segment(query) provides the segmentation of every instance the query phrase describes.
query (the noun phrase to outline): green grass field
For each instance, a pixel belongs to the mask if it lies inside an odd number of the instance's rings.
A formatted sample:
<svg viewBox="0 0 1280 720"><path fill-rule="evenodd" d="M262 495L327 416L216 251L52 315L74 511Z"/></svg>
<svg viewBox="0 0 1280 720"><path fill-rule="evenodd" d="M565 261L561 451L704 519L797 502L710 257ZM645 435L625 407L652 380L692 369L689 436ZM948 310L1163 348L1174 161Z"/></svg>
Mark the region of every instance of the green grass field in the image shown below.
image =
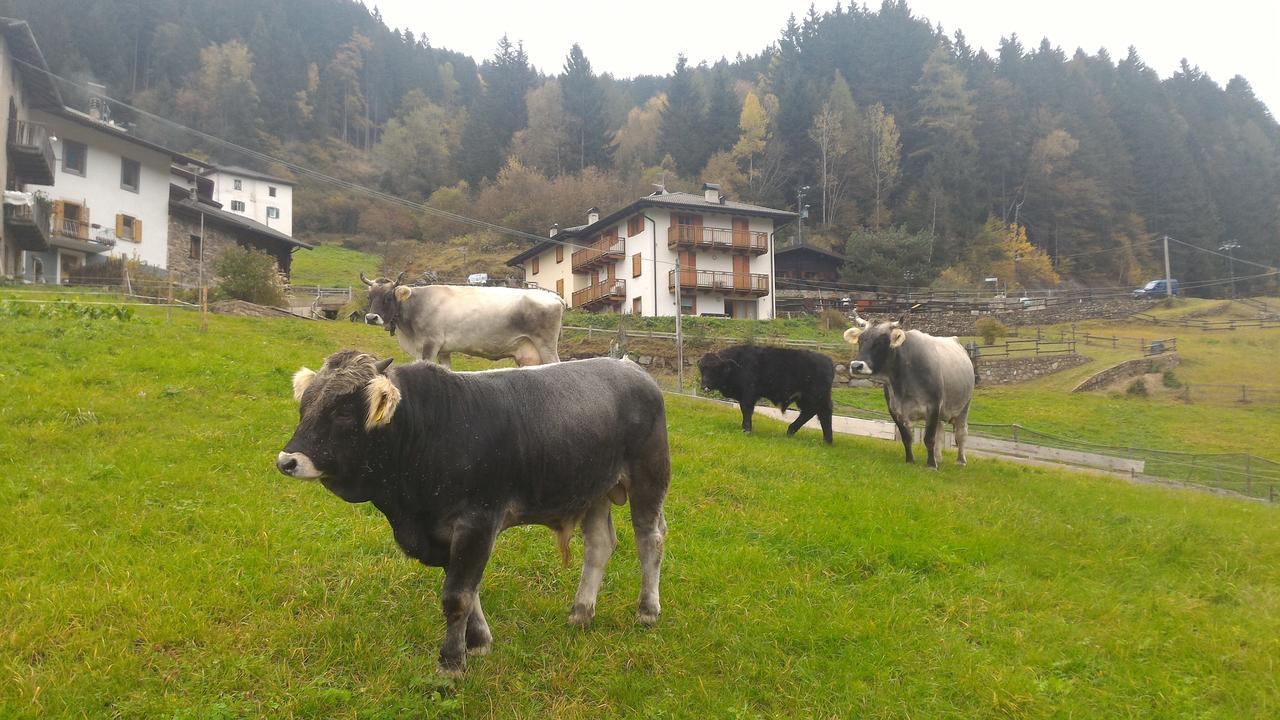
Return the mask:
<svg viewBox="0 0 1280 720"><path fill-rule="evenodd" d="M291 276L291 282L296 287L308 286L339 287L359 286L359 273L363 272L370 277L376 277L383 261L379 256L335 245L319 245L309 250L300 250L294 254Z"/></svg>
<svg viewBox="0 0 1280 720"><path fill-rule="evenodd" d="M272 461L296 422L288 381L294 369L349 346L403 357L387 334L347 323L212 317L204 334L194 313L145 309L125 321L0 307L0 664L0 717L335 718L504 717L1276 717L1280 709L1280 523L1274 506L982 460L934 473L902 465L895 444L841 437L828 449L815 431L785 438L782 424L760 419L753 437L738 433L736 411L677 397L668 402L674 473L667 509L670 533L663 579L663 619L651 630L633 622L639 575L625 509L614 510L621 541L607 573L595 625L585 633L565 623L578 571L560 565L550 532L522 527L502 535L482 587L496 646L454 684L432 674L443 625L437 603L441 571L424 569L397 552L385 521L371 507L347 505L316 484L288 480L275 473Z"/></svg>

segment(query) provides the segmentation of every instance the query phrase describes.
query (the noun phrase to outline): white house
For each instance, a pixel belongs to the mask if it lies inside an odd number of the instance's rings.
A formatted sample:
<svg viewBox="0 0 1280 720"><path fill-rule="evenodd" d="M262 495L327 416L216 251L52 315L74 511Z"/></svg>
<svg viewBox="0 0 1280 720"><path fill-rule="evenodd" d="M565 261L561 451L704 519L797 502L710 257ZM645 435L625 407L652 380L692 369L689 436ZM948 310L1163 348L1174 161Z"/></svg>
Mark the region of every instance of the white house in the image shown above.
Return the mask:
<svg viewBox="0 0 1280 720"><path fill-rule="evenodd" d="M22 275L25 252L49 252L50 227L47 203L37 200L31 191L37 186L48 186L55 181L55 163L52 139L48 128L31 117L33 108L46 107L61 108L62 100L57 88L47 73L47 65L26 22L0 17L0 92L6 100L5 141L0 147L0 173L4 179L5 198L3 224L0 228L0 279L12 279ZM44 273L43 262L38 269Z"/></svg>
<svg viewBox="0 0 1280 720"><path fill-rule="evenodd" d="M49 252L27 254L24 276L31 281L62 282L66 273L78 265L93 262L96 256L129 258L157 268L167 267L170 169L174 161L199 166L205 164L132 135L120 126L73 109L31 111L32 119L45 124L55 138L56 183L38 188L53 201L53 221ZM36 278L36 263L44 264L44 278Z"/></svg>
<svg viewBox="0 0 1280 720"><path fill-rule="evenodd" d="M706 184L703 196L660 190L602 218L597 208L589 210L586 225L552 230L549 239L508 260L508 265L523 268L525 281L557 292L575 308L632 313L647 316L675 316L678 283L682 314L767 319L774 317L773 233L796 217L792 212L726 200L717 185Z"/></svg>
<svg viewBox="0 0 1280 720"><path fill-rule="evenodd" d="M246 217L287 235L292 236L292 196L295 183L289 180L234 165L220 165L212 168L203 175L213 181L213 200L229 211Z"/></svg>

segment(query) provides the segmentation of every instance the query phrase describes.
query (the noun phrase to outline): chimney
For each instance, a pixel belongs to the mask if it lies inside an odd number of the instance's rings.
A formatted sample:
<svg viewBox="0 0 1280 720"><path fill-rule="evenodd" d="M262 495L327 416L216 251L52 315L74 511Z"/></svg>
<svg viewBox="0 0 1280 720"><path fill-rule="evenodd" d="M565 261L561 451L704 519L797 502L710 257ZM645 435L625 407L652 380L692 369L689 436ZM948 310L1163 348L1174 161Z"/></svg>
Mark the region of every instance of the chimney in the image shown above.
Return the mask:
<svg viewBox="0 0 1280 720"><path fill-rule="evenodd" d="M593 207L587 210L587 225L593 225L599 221L599 207Z"/></svg>
<svg viewBox="0 0 1280 720"><path fill-rule="evenodd" d="M704 183L704 198L707 203L724 204L724 198L719 185L714 183Z"/></svg>
<svg viewBox="0 0 1280 720"><path fill-rule="evenodd" d="M90 117L96 121L106 123L110 123L110 107L106 98L106 86L102 84L94 82L88 82L87 88L90 95L88 113Z"/></svg>
<svg viewBox="0 0 1280 720"><path fill-rule="evenodd" d="M554 223L551 227L549 231L549 237L554 238L559 232L559 228L558 223Z"/></svg>

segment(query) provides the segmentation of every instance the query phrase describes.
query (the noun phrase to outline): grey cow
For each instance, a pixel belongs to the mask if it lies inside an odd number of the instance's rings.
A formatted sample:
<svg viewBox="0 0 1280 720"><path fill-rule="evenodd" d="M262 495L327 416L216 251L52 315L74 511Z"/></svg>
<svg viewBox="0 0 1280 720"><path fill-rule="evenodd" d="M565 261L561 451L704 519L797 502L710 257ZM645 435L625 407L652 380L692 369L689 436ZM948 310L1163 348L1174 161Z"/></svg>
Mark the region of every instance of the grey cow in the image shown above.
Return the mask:
<svg viewBox="0 0 1280 720"><path fill-rule="evenodd" d="M401 284L404 272L395 280L381 278L371 281L361 273L360 278L369 288L370 305L365 320L368 324L382 326L398 338L401 348L413 358L451 366L451 353L455 351L492 360L511 357L521 366L558 362L558 344L565 304L559 296L546 290L452 285L409 286Z"/></svg>
<svg viewBox="0 0 1280 720"><path fill-rule="evenodd" d="M857 356L849 365L850 375L869 376L883 381L886 401L904 446L906 462L913 463L912 421L926 420L925 443L927 450L927 467L937 469L944 433L938 431L943 421L952 424L957 444L957 463L964 466L968 415L975 382L973 362L964 348L955 337L937 337L915 330L905 330L902 326L905 317L893 322L871 323L859 317L855 310L853 318L856 324L844 332L844 339L858 348Z"/></svg>

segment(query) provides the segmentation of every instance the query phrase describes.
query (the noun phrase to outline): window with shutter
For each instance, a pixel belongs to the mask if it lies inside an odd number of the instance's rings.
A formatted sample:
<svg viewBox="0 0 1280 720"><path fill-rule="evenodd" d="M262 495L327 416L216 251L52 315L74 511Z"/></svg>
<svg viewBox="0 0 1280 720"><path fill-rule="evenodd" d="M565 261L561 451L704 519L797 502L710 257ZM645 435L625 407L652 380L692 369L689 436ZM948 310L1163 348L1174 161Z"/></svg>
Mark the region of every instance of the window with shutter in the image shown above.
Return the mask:
<svg viewBox="0 0 1280 720"><path fill-rule="evenodd" d="M642 273L642 258L640 253L635 253L632 257L632 278L639 277Z"/></svg>
<svg viewBox="0 0 1280 720"><path fill-rule="evenodd" d="M556 281L556 293L563 298L564 296L564 279L560 279Z"/></svg>
<svg viewBox="0 0 1280 720"><path fill-rule="evenodd" d="M557 264L563 262L564 256L564 245L557 245L555 252L555 261Z"/></svg>
<svg viewBox="0 0 1280 720"><path fill-rule="evenodd" d="M536 256L531 260L531 274L538 274L540 266L540 258Z"/></svg>

